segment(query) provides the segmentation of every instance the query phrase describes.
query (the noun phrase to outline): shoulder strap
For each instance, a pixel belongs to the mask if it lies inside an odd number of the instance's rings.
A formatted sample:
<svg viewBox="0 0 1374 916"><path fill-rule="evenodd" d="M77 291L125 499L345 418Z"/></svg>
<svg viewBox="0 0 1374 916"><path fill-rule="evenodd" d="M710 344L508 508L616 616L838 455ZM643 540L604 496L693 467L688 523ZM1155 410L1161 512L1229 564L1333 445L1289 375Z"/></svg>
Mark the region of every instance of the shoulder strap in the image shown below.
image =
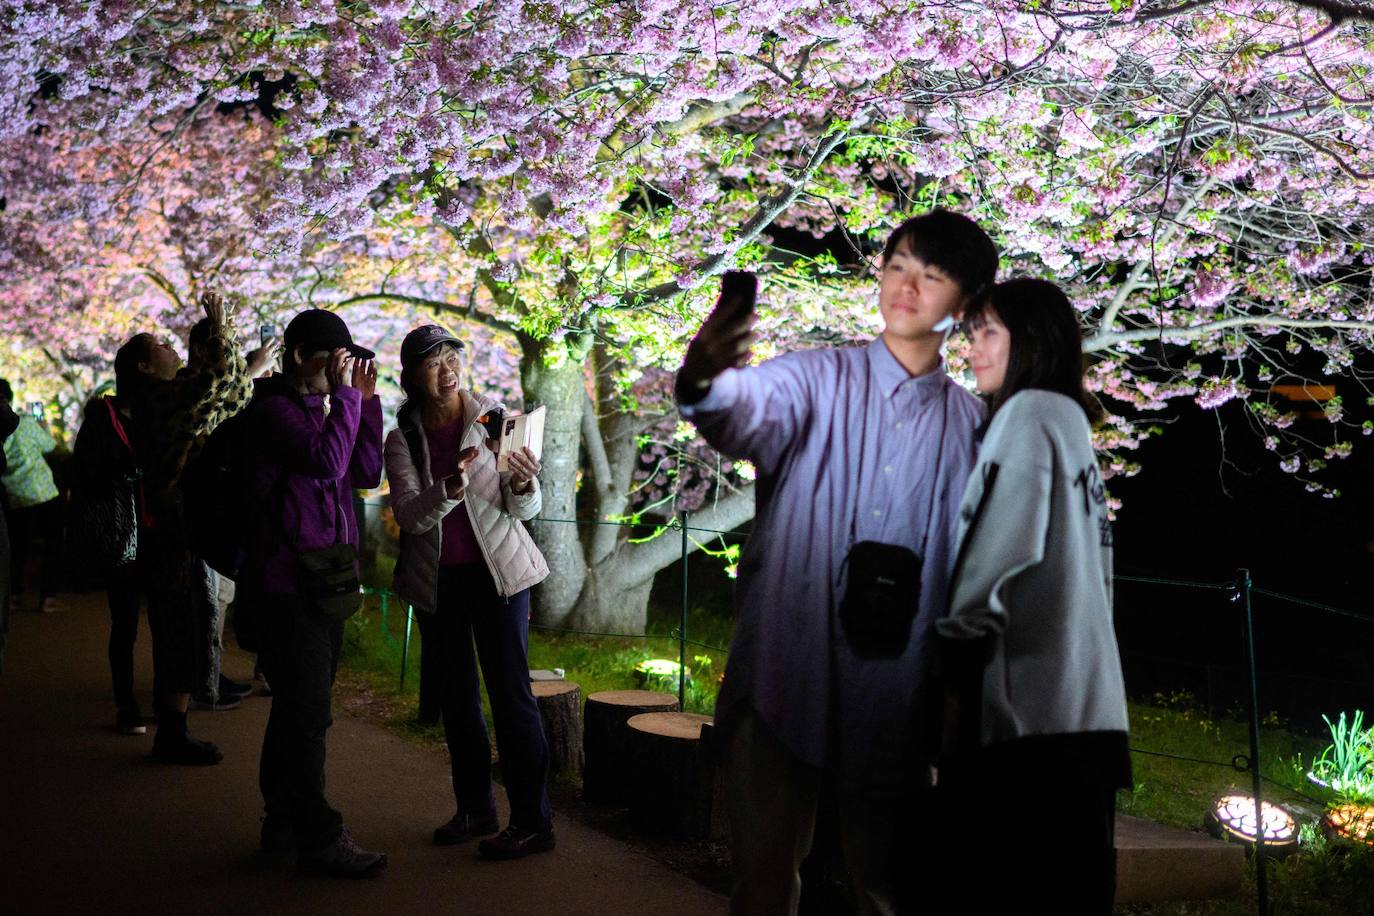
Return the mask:
<svg viewBox="0 0 1374 916"><path fill-rule="evenodd" d="M923 559L927 551L929 536L940 487L940 473L948 428L949 400L949 380L941 380L942 407L936 458L933 466L931 492L921 545L920 555ZM857 535L857 519L861 502L868 412L872 380L872 365L866 350L863 355L865 366L864 398L862 404L859 456L856 477L856 493L849 534L849 547L853 548Z"/></svg>
<svg viewBox="0 0 1374 916"><path fill-rule="evenodd" d="M113 428L118 436L130 453L136 455L135 451L128 435L120 418L117 410L111 397L106 396L103 400L109 414Z"/></svg>
<svg viewBox="0 0 1374 916"><path fill-rule="evenodd" d="M419 471L424 449L423 437L418 425L414 420L413 412L408 409L402 412L398 419L399 425L408 447L413 464Z"/></svg>
<svg viewBox="0 0 1374 916"><path fill-rule="evenodd" d="M976 532L994 486L1000 467L998 463L992 462L985 466L983 489L972 517L961 541L954 566L948 581L952 589L960 576L968 550L968 546Z"/></svg>

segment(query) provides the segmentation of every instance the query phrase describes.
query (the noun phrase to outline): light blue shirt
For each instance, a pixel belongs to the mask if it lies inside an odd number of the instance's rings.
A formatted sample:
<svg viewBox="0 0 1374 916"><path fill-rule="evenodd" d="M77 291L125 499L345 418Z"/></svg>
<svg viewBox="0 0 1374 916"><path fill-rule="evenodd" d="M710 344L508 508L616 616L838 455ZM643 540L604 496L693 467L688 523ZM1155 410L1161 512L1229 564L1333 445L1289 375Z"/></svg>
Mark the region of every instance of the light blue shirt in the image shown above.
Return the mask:
<svg viewBox="0 0 1374 916"><path fill-rule="evenodd" d="M837 767L842 779L858 788L898 791L924 778L919 746L935 620L944 615L963 490L975 457L974 433L986 414L980 401L955 384L942 369L912 378L879 338L865 348L797 352L717 377L705 399L681 409L713 447L727 455L753 461L757 474L755 521L740 562L736 596L737 624L715 717L723 729L747 705L806 765ZM919 609L906 650L894 659L859 658L846 643L836 612L843 594L842 565L852 540L871 540L906 546L919 554L928 531Z"/></svg>

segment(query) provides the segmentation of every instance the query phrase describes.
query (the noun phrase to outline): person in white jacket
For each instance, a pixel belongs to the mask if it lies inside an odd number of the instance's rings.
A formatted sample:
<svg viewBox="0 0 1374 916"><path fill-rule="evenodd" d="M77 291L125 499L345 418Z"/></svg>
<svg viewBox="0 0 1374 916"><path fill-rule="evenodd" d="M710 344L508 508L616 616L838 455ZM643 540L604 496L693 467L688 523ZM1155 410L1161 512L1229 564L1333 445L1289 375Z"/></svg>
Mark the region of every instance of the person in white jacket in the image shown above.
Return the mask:
<svg viewBox="0 0 1374 916"><path fill-rule="evenodd" d="M947 700L939 782L953 805L951 830L987 831L994 822L980 817L980 805L996 804L1021 838L994 867L1014 873L983 884L988 912L1032 909L1037 901L1056 912L1110 913L1115 887L1114 821L1115 792L1131 785L1125 691L1112 617L1112 537L1105 491L1091 442L1091 424L1100 417L1100 405L1084 390L1081 334L1074 309L1060 288L1046 280L1020 279L1002 283L964 315L978 390L989 399L990 417L963 501L949 616L936 624Z"/></svg>
<svg viewBox="0 0 1374 916"><path fill-rule="evenodd" d="M529 589L549 575L547 564L521 523L540 512L539 462L528 448L511 456L509 471L500 471L481 420L501 405L463 388L463 343L435 324L410 331L401 345L402 384L408 399L398 413L398 427L386 438L385 457L394 514L403 534L395 575L395 592L418 611L428 661L440 664L440 700L458 813L433 833L436 845L455 845L498 830L491 778L491 754L478 685L478 659L489 697L511 814L508 828L478 844L486 858L511 859L554 849L551 809L546 786L549 754L528 674Z"/></svg>

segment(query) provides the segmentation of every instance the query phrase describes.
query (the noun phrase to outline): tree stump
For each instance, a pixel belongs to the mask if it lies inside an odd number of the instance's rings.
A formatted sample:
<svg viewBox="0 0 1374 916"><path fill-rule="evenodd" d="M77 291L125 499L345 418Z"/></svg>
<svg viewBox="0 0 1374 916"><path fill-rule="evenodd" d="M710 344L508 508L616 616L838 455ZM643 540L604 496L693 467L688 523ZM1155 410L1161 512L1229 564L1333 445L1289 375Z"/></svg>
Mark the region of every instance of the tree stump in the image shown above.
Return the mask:
<svg viewBox="0 0 1374 916"><path fill-rule="evenodd" d="M550 756L550 776L581 774L583 749L581 713L579 684L563 681L544 680L531 682L532 691L538 705Z"/></svg>
<svg viewBox="0 0 1374 916"><path fill-rule="evenodd" d="M624 804L628 796L628 780L631 772L626 743L626 721L641 713L674 711L678 709L677 697L665 693L637 690L602 691L587 695L584 714L584 755L583 794L586 801L603 804Z"/></svg>
<svg viewBox="0 0 1374 916"><path fill-rule="evenodd" d="M710 716L677 712L638 714L627 721L633 772L631 806L632 816L642 827L661 835L703 839L710 838L716 767L713 758L702 741L702 730L713 722Z"/></svg>

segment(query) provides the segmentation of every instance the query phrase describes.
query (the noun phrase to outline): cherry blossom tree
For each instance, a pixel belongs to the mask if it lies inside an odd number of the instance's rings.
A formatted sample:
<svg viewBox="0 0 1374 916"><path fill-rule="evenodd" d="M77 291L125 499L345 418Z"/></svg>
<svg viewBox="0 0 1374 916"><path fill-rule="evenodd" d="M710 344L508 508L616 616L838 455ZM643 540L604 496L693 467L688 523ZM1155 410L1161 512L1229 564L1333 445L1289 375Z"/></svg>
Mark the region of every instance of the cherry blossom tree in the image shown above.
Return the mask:
<svg viewBox="0 0 1374 916"><path fill-rule="evenodd" d="M383 0L8 2L3 6L3 158L14 165L43 144L119 147L161 123L173 137L194 132L216 105L258 105L272 117L274 152L251 168L267 192L252 215L258 249L321 270L330 301L351 309L389 302L444 309L514 342L524 399L550 407L545 515L587 523L535 526L555 573L539 594L541 621L637 627L652 574L677 557L670 538L635 543L608 522L652 510L690 508L701 528L733 529L753 513L748 472L700 451L673 416L661 383L712 300L712 276L735 265L763 274L763 351L858 342L876 331L872 253L901 218L938 203L970 212L1002 244L1005 271L1050 276L1067 286L1082 314L1094 388L1124 412L1099 435L1110 472L1133 473L1129 453L1151 426L1138 418L1190 399L1202 410L1238 403L1282 464L1318 490L1320 465L1351 447L1340 404L1328 402L1329 436L1300 438L1273 384L1319 374L1351 376L1374 328L1365 229L1374 197L1369 77L1374 45L1364 3L1213 0L1018 3L780 0L728 5L697 0ZM446 252L433 284L335 285L321 237L343 247L385 243Z"/></svg>

